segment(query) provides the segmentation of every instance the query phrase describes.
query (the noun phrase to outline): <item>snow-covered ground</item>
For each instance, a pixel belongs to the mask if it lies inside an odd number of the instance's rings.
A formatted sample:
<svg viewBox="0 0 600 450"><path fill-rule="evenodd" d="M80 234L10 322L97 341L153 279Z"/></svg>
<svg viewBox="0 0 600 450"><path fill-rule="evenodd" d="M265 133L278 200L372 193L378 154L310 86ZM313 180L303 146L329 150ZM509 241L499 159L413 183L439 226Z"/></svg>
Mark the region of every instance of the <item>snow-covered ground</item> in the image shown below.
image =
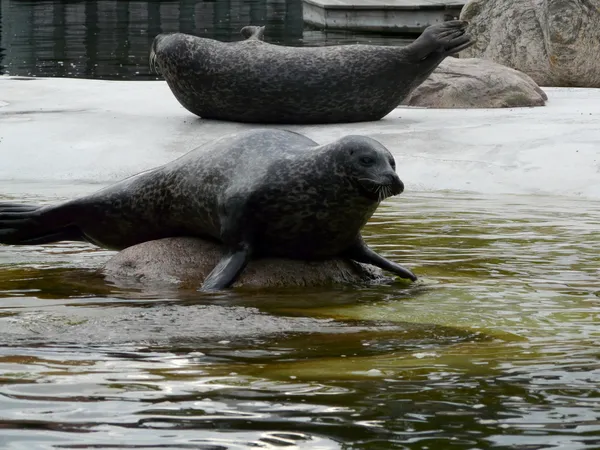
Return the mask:
<svg viewBox="0 0 600 450"><path fill-rule="evenodd" d="M278 126L304 133L321 144L348 134L364 134L379 140L391 150L397 160L398 172L406 185L406 192L451 190L481 193L542 194L600 198L600 89L545 88L549 98L547 107L485 110L434 110L402 107L395 110L381 121L352 124L308 126ZM135 173L167 162L203 143L228 133L257 125L202 120L183 109L163 81L109 81L70 79L31 79L0 77L0 194L37 189L41 186L64 186L66 196L82 187L113 182Z"/></svg>

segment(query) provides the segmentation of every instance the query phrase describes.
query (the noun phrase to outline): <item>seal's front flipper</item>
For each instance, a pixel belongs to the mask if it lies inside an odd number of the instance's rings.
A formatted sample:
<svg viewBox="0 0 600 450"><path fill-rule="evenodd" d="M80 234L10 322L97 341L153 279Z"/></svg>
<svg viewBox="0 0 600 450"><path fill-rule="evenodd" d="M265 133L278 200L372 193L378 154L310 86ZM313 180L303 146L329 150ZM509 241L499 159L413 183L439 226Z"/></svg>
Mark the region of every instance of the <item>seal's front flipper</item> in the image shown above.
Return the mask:
<svg viewBox="0 0 600 450"><path fill-rule="evenodd" d="M233 191L226 191L227 200L219 206L219 217L221 225L221 241L228 250L216 266L206 278L200 290L205 291L213 291L228 288L234 283L247 264L251 256L253 247L249 232L252 228L252 222L248 220L246 195L237 193Z"/></svg>
<svg viewBox="0 0 600 450"><path fill-rule="evenodd" d="M59 208L13 203L0 203L0 244L19 245L39 245L66 240L75 241L80 241L84 239L78 227L65 221L66 216L60 212Z"/></svg>
<svg viewBox="0 0 600 450"><path fill-rule="evenodd" d="M250 252L246 249L238 249L228 252L219 262L217 265L206 278L200 290L205 292L210 291L214 291L224 289L230 287L235 281L246 266L250 257Z"/></svg>
<svg viewBox="0 0 600 450"><path fill-rule="evenodd" d="M409 270L400 265L388 260L375 252L367 246L360 236L353 245L342 254L343 256L362 263L370 264L393 273L402 278L409 279L412 281L416 281L417 277Z"/></svg>

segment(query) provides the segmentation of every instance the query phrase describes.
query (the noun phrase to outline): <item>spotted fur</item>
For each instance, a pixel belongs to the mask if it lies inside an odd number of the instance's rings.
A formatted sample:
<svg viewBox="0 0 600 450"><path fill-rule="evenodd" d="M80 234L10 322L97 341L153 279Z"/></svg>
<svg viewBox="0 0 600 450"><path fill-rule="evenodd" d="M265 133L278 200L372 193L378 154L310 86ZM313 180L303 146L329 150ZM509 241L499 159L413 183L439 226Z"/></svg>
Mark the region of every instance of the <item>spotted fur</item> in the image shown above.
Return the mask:
<svg viewBox="0 0 600 450"><path fill-rule="evenodd" d="M329 123L379 120L395 108L420 84L424 81L446 56L453 54L471 45L470 37L465 33L466 21L450 21L427 28L416 41L405 47L362 45L342 45L322 47L289 47L262 42L263 29L259 27L246 27L241 31L246 40L227 43L180 33L160 34L154 40L150 56L150 65L164 77L177 100L189 111L203 118L259 123Z"/></svg>
<svg viewBox="0 0 600 450"><path fill-rule="evenodd" d="M384 197L401 193L404 187L395 171L394 159L388 150L377 141L363 136L347 136L323 146L298 133L273 129L254 129L225 137L202 146L165 165L136 175L92 194L57 205L41 207L8 203L0 204L0 243L17 245L53 242L59 240L84 240L106 248L119 250L145 241L176 236L193 236L219 241L230 253L240 255L240 265L250 257L273 256L311 260L343 255L358 248L364 250L360 231ZM219 266L217 272L230 270ZM237 272L223 277L237 277ZM349 256L361 261L361 256Z"/></svg>

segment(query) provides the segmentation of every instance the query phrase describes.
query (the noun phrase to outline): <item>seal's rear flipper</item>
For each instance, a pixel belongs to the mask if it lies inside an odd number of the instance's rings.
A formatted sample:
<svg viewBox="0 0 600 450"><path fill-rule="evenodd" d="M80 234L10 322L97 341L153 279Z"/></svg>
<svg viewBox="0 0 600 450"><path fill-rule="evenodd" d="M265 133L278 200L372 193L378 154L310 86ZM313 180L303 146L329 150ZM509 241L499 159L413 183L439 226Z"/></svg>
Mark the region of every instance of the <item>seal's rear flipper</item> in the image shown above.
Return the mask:
<svg viewBox="0 0 600 450"><path fill-rule="evenodd" d="M411 57L418 61L428 62L437 66L445 57L455 54L473 45L475 41L471 37L466 31L468 22L460 20L451 20L427 27L423 32L414 42L405 47Z"/></svg>
<svg viewBox="0 0 600 450"><path fill-rule="evenodd" d="M458 36L457 36L449 42L445 50L445 54L448 56L453 55L473 45L475 41L471 39L470 35L463 34Z"/></svg>
<svg viewBox="0 0 600 450"><path fill-rule="evenodd" d="M206 292L219 290L227 288L233 284L247 264L250 257L250 252L246 249L237 249L226 254L223 257L207 277L204 282L200 290Z"/></svg>
<svg viewBox="0 0 600 450"><path fill-rule="evenodd" d="M12 203L0 203L0 244L19 245L37 245L66 240L75 241L82 241L84 239L78 227L74 225L57 223L51 209L36 205Z"/></svg>
<svg viewBox="0 0 600 450"><path fill-rule="evenodd" d="M359 237L352 247L345 251L342 256L346 257L358 262L370 264L393 273L402 278L409 279L412 281L416 281L417 277L409 270L400 265L388 260L375 252L366 245L362 239L362 237Z"/></svg>
<svg viewBox="0 0 600 450"><path fill-rule="evenodd" d="M0 213L17 212L30 212L39 209L40 207L39 205L25 204L5 202L0 202Z"/></svg>

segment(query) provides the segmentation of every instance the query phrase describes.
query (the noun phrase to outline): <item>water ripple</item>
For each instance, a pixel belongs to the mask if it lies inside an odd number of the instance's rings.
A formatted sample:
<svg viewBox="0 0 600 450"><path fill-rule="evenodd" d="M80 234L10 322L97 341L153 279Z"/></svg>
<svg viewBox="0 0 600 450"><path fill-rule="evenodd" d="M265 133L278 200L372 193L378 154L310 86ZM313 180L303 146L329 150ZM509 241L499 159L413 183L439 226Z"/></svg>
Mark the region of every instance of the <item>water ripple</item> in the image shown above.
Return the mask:
<svg viewBox="0 0 600 450"><path fill-rule="evenodd" d="M412 268L421 278L413 287L402 283L358 288L298 289L252 292L231 292L209 298L171 288L161 292L108 286L94 271L112 255L84 244L0 248L0 442L8 449L55 448L303 448L312 449L467 448L597 448L600 421L599 302L600 206L585 200L522 196L484 196L450 193L404 195L385 203L365 229L366 240L381 253Z"/></svg>

